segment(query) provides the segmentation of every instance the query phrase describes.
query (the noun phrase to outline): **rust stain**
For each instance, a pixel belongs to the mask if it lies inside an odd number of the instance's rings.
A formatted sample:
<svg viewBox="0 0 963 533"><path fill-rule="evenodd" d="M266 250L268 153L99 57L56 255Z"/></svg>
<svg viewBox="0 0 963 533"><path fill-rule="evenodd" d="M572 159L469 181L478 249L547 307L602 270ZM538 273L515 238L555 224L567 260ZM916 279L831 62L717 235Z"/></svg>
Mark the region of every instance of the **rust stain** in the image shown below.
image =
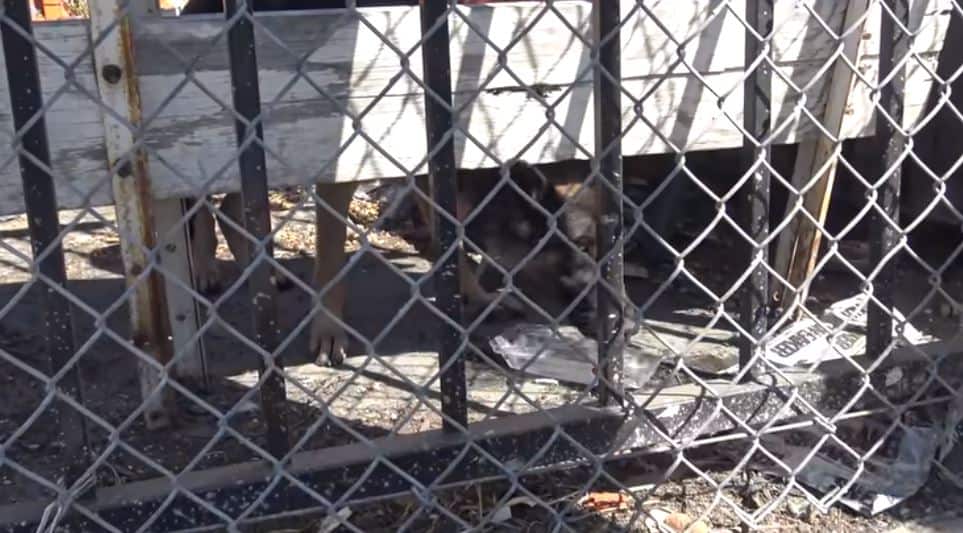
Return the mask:
<svg viewBox="0 0 963 533"><path fill-rule="evenodd" d="M145 337L156 360L164 365L172 359L171 331L167 311L166 296L159 273L154 270L137 290L135 321L132 325L134 339ZM145 247L153 250L157 246L153 228L152 198L147 156L143 149L137 149L133 155L132 189L130 199L142 224L140 238ZM130 123L139 126L142 119L141 99L135 74L134 47L128 19L124 17L120 19L118 29L120 40L123 75L121 81L124 85L128 106L127 113ZM134 283L133 277L139 275L136 266L145 265L147 260L139 251L134 251L140 261L132 261L129 282Z"/></svg>

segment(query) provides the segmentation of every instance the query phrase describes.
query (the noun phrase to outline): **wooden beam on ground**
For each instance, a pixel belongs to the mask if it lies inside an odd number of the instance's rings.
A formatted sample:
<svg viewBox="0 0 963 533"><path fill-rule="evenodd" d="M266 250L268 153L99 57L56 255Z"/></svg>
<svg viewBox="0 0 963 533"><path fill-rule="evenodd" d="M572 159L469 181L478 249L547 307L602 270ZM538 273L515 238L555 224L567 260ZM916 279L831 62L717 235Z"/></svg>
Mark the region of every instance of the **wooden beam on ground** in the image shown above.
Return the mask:
<svg viewBox="0 0 963 533"><path fill-rule="evenodd" d="M150 180L146 153L138 138L141 121L141 103L135 65L133 45L128 17L120 11L118 0L91 0L89 4L91 37L95 44L93 53L100 102L108 111L102 111L102 123L126 282L130 290L128 305L131 325L129 350L132 356L138 356L140 386L145 405L143 413L147 427L153 429L167 426L170 421L167 405L170 390L162 383L166 370L161 369L171 360L170 325L161 277L154 266L151 253L156 247Z"/></svg>
<svg viewBox="0 0 963 533"><path fill-rule="evenodd" d="M788 283L774 279L772 285L776 306L784 310L805 303L809 288L810 277L815 267L823 234L822 228L827 218L842 139L845 117L852 112L850 97L858 80L853 69L859 65L866 52L865 45L869 37L863 29L870 0L849 0L843 27L850 29L841 35L841 54L835 61L828 87L828 96L822 118L822 125L825 130L815 138L800 143L791 182L792 186L800 195L795 197L791 190L784 220L793 219L779 236L773 267Z"/></svg>

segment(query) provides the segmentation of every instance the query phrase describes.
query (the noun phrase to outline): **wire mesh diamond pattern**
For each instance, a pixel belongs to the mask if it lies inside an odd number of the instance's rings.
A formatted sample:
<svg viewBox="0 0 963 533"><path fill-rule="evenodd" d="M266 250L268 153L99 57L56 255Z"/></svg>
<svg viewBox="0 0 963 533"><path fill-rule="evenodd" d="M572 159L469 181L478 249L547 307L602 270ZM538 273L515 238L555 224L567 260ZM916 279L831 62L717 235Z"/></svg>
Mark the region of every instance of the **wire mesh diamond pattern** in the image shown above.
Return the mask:
<svg viewBox="0 0 963 533"><path fill-rule="evenodd" d="M882 529L958 509L963 481L963 385L959 350L963 201L959 187L960 89L963 6L955 0L684 0L292 0L94 0L58 3L5 0L0 11L5 78L0 84L0 380L0 525L15 531L192 531L222 529L350 531L681 531Z"/></svg>

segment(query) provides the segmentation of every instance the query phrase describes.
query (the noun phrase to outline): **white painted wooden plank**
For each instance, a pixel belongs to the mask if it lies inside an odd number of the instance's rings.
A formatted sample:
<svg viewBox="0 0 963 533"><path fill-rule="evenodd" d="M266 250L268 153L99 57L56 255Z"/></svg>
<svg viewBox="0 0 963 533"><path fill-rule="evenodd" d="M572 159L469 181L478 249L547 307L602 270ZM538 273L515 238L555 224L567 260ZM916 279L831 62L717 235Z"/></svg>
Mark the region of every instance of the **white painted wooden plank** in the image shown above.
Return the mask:
<svg viewBox="0 0 963 533"><path fill-rule="evenodd" d="M188 224L182 199L158 199L153 202L153 211L161 251L161 261L164 272L164 282L167 307L170 319L175 367L179 378L186 377L201 380L206 383L207 377L206 355L202 336L195 337L200 328L200 311L192 292L187 288L195 286L190 253Z"/></svg>
<svg viewBox="0 0 963 533"><path fill-rule="evenodd" d="M831 73L831 80L827 88L828 98L821 120L825 132L813 139L800 142L791 183L793 188L804 192L798 205L790 197L783 220L792 219L792 223L779 235L774 263L775 270L788 282L788 286L779 283L775 285L780 304L785 310L796 301L800 305L805 303L809 288L806 282L813 270L818 253L822 234L820 228L826 220L838 160L835 155L838 144L834 138L838 138L843 127L847 109L852 107L849 101L857 76L850 64L859 65L870 39L864 39L865 15L869 6L869 0L849 0L845 18L845 27L853 29L843 40L841 53ZM800 209L811 214L817 220L816 225L798 211Z"/></svg>
<svg viewBox="0 0 963 533"><path fill-rule="evenodd" d="M406 60L408 73L420 72L419 25L416 7L361 9L367 23L388 37L390 47L358 20L339 11L259 14L258 51L266 119L265 143L281 160L269 160L271 186L307 183L315 179L345 181L400 176L407 170L423 171L424 144L421 87L410 74L399 75ZM587 68L587 42L575 37L567 24L588 36L589 2L560 0L553 3L561 17L537 2L460 8L473 27L501 48L521 36L503 58L508 68L500 68L500 55L458 16L453 16L453 74L456 104L465 108L459 124L500 160L520 155L541 162L580 156L579 151L553 126L539 136L548 110L521 86L535 84L546 91L557 123L592 151L591 80ZM630 7L636 3L623 0L630 19L624 31L623 69L628 94L639 97L653 91L641 105L645 118L672 142L666 145L648 126L636 126L624 141L626 155L740 146L742 140L733 124L741 123L741 77L744 29L735 13L741 13L744 2L719 3L706 0L666 0L646 3L648 13ZM180 19L148 17L138 22L133 40L139 56L151 58L138 64L154 195L163 198L191 193L202 175L210 176L223 168L225 173L211 184L215 191L236 190L234 124L224 106L229 100L229 78L222 20L216 15ZM61 206L79 206L90 194L92 203L109 203L109 187L96 188L107 176L98 108L79 89L71 88L52 103L48 121ZM830 27L841 28L843 2L777 2L775 52L779 67L799 85L809 85L807 110L821 117L826 74L820 67L830 55L832 40L804 6L810 3ZM950 15L939 10L950 0L914 1L913 14L924 23L914 46L924 60L934 65ZM80 22L38 25L38 39L57 56L73 61L89 46ZM872 133L869 88L859 83L850 100L856 104L842 131L848 138ZM915 120L924 105L929 82L924 69L915 67L908 82L907 123ZM13 167L0 167L0 214L23 210ZM466 168L493 164L484 151L462 135L458 143L458 163ZM41 61L45 93L51 94L64 83L64 69L48 58ZM777 115L790 116L798 98L778 80L773 89ZM355 125L340 112L345 108L357 112L370 107L360 126L385 152L358 138L349 143ZM805 119L792 123L778 141L795 142L812 133L812 123ZM80 85L89 89L93 81L91 62L81 59L72 72ZM873 79L878 42L872 34L862 69ZM0 84L0 122L9 122L4 88ZM717 107L720 94L726 94L727 119ZM2 143L0 161L10 158L8 143ZM624 108L631 119L634 103L627 95ZM184 70L197 57L192 75L185 78ZM537 136L525 155L516 152ZM687 62L677 62L681 45ZM565 87L575 88L557 103ZM409 53L405 62L396 50Z"/></svg>
<svg viewBox="0 0 963 533"><path fill-rule="evenodd" d="M163 366L170 361L169 320L167 316L161 279L152 266L149 251L156 246L150 191L150 178L144 151L136 147L133 130L140 122L140 101L134 67L134 57L130 46L129 28L126 16L117 21L118 0L93 0L89 3L93 41L100 43L94 51L96 72L103 74L98 83L100 102L114 113L103 113L103 131L107 157L111 164L111 182L122 257L127 285L131 288L128 304L131 326L130 341L134 348ZM144 358L138 358L139 379L144 403L145 424L150 430L166 426L171 422L167 406L170 389L162 386L162 373Z"/></svg>

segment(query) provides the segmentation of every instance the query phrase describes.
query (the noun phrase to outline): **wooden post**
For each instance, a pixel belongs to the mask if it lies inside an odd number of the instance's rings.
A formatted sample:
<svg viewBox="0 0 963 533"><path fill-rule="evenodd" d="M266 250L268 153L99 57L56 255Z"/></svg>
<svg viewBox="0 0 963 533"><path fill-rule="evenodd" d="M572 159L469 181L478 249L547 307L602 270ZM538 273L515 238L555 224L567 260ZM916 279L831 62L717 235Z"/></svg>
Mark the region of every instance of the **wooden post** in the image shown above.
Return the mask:
<svg viewBox="0 0 963 533"><path fill-rule="evenodd" d="M123 262L128 286L133 288L129 302L132 344L139 350L149 355L160 365L166 365L171 360L170 325L161 277L153 267L149 251L156 247L151 198L151 191L146 154L142 147L135 146L135 131L139 129L141 120L141 106L128 16L120 11L118 0L89 0L91 36L94 43L94 61L101 103L117 114L103 113L104 131ZM150 362L139 358L138 362L146 425L151 430L169 425L170 420L167 408L169 390L162 387L164 374Z"/></svg>
<svg viewBox="0 0 963 533"><path fill-rule="evenodd" d="M795 190L802 190L802 209L818 221L818 227L801 213L796 215L793 222L781 234L778 240L774 264L775 270L789 282L790 286L774 281L775 305L783 310L790 308L794 299L802 306L805 302L809 288L809 281L818 257L822 234L821 229L827 217L838 158L839 139L856 78L851 66L840 57L836 59L828 87L828 96L822 122L823 127L834 139L821 132L817 138L800 143L791 182ZM863 45L863 23L861 19L868 9L869 0L849 0L842 31L850 30L842 38L842 55L854 66L859 65L859 59L865 51ZM785 219L791 217L795 202L791 196L787 203Z"/></svg>
<svg viewBox="0 0 963 533"><path fill-rule="evenodd" d="M208 383L205 348L202 337L192 341L200 328L201 314L197 302L192 294L186 287L196 288L191 252L189 230L184 201L180 199L153 199L154 218L161 247L161 262L165 270L164 285L173 343L172 353L176 359L174 365L178 378L192 378L205 388Z"/></svg>

